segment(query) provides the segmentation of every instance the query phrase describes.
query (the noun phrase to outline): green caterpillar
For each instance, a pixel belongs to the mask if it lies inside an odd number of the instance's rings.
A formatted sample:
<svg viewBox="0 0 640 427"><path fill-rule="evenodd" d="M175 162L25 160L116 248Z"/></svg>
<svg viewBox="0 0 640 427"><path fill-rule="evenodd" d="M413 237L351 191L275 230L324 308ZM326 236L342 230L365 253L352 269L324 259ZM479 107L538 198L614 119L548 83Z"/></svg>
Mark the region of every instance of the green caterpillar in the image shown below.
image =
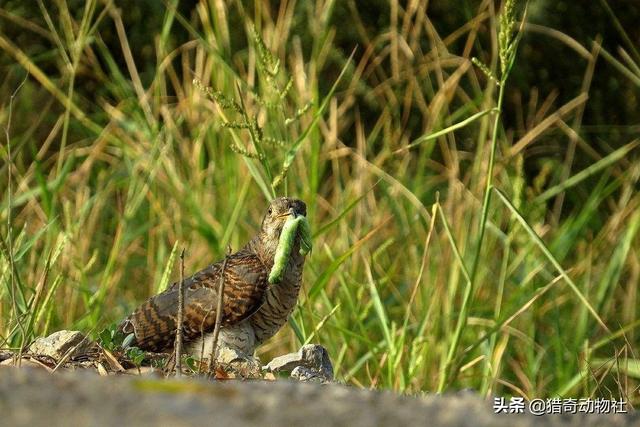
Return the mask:
<svg viewBox="0 0 640 427"><path fill-rule="evenodd" d="M300 234L301 239L300 244L300 248L299 253L304 256L312 250L312 235L310 225L306 217L302 216L297 218Z"/></svg>
<svg viewBox="0 0 640 427"><path fill-rule="evenodd" d="M305 216L295 217L289 217L283 227L279 240L274 260L274 264L270 272L268 280L270 284L279 283L282 279L282 277L292 250L295 237L298 231L300 235L300 247L299 254L304 255L311 251L312 247L311 229L308 221Z"/></svg>

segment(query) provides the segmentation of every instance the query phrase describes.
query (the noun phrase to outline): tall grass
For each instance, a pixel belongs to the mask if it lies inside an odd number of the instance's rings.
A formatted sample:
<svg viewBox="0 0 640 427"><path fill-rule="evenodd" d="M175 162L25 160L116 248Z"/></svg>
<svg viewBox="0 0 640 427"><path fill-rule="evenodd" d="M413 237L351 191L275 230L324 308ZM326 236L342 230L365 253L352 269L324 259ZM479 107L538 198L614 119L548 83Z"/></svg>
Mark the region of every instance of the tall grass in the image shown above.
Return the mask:
<svg viewBox="0 0 640 427"><path fill-rule="evenodd" d="M329 349L338 379L361 387L388 388L405 392L440 391L471 387L485 394L541 396L616 396L638 403L638 324L640 260L637 139L628 139L615 150L596 144L580 129L595 65L604 51L598 45L580 46L575 73L584 77L583 90L566 104L523 102L514 128L504 127L503 100L513 91L506 76L518 63L515 45L526 46L529 24L519 24L524 8L494 10L494 2L482 1L472 18L450 34L438 34L423 1L406 5L390 0L391 23L377 34L364 25L353 2L349 9L362 41L354 53L337 48L336 2L284 2L277 11L258 1L251 10L219 0L198 3L190 17L179 13L176 1L167 1L164 20L155 37L153 74L142 74L119 9L110 2L87 2L78 14L62 0L53 8L40 7L41 16L21 16L2 8L0 18L44 38L57 68L43 71L41 61L0 32L0 51L12 62L2 80L1 93L12 94L26 71L30 76L14 100L10 124L8 101L2 101L0 121L8 129L0 167L2 251L0 262L0 347L21 348L38 336L63 327L93 332L121 318L143 299L177 278L176 252L186 246L186 269L193 271L223 257L228 245L237 250L255 231L268 198L286 193L306 200L316 239L305 272L303 293L289 325L258 351L262 359L298 348L304 342L319 342ZM544 158L538 173L525 170L526 155L551 133L574 151ZM631 80L639 63L633 57L607 53L605 60ZM578 155L592 160L589 166L577 171L572 162ZM88 81L100 86L97 97L77 86ZM171 35L179 30L189 35L187 43L176 45ZM117 50L102 37L110 27L115 31ZM302 35L294 31L301 19L308 23ZM211 98L192 81L211 88ZM228 109L221 97L240 107Z"/></svg>

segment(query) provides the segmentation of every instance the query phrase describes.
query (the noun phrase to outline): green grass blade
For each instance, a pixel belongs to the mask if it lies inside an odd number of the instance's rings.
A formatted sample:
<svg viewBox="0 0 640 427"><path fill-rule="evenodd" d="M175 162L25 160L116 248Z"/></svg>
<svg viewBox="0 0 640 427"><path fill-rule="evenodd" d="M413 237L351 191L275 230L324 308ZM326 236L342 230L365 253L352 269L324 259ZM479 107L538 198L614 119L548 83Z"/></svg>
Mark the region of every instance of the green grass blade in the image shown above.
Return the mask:
<svg viewBox="0 0 640 427"><path fill-rule="evenodd" d="M338 77L314 114L312 121L309 125L292 145L285 155L281 171L286 172L289 168L302 144L306 139L312 130L316 128L318 122L324 113L332 97L335 92L355 54L356 49L354 49L348 59L346 64L343 67Z"/></svg>
<svg viewBox="0 0 640 427"><path fill-rule="evenodd" d="M521 214L503 193L498 189L493 187L494 192L496 193L505 205L512 213L546 257L563 277L565 281L573 291L581 302L589 311L598 323L606 332L611 332L600 316L578 288L577 286L569 276L565 270L559 263L554 256L549 250L546 245Z"/></svg>
<svg viewBox="0 0 640 427"><path fill-rule="evenodd" d="M180 241L176 241L173 246L168 261L166 262L164 270L162 274L161 279L156 288L156 293L160 293L166 290L169 283L169 281L177 255L177 249Z"/></svg>
<svg viewBox="0 0 640 427"><path fill-rule="evenodd" d="M489 114L499 111L495 109L488 109L477 113L457 123L446 128L418 138L405 147L399 149L394 152L395 153L403 152L423 143L430 141L447 134L459 129L463 128L473 123L477 120Z"/></svg>
<svg viewBox="0 0 640 427"><path fill-rule="evenodd" d="M308 299L314 299L326 285L332 277L333 273L357 250L368 240L380 230L392 217L389 217L384 220L361 239L351 246L347 251L331 262L331 263L322 273L309 290Z"/></svg>
<svg viewBox="0 0 640 427"><path fill-rule="evenodd" d="M535 200L537 203L541 203L574 186L596 173L610 166L620 160L624 158L640 144L640 140L636 140L620 148L581 171L559 184L556 185L548 189L543 193L538 196Z"/></svg>

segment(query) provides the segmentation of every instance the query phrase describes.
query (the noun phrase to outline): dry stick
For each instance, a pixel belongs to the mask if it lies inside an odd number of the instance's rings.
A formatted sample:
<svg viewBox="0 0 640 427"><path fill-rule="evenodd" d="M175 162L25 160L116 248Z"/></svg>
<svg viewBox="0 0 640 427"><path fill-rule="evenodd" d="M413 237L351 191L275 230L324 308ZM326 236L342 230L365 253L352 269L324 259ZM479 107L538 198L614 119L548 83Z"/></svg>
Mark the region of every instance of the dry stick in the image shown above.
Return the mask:
<svg viewBox="0 0 640 427"><path fill-rule="evenodd" d="M205 322L208 317L212 313L213 309L210 309L207 313L203 319L201 323L200 330L201 341L200 356L198 366L198 374L201 374L202 362L204 358L205 341L205 337L204 328Z"/></svg>
<svg viewBox="0 0 640 427"><path fill-rule="evenodd" d="M183 330L183 320L184 298L184 255L185 249L183 248L180 255L180 281L178 285L179 294L178 297L178 314L176 336L175 347L176 369L176 377L182 377L182 352Z"/></svg>
<svg viewBox="0 0 640 427"><path fill-rule="evenodd" d="M224 285L225 287L224 279L225 271L228 259L232 249L229 247L223 263L219 282L218 293L218 301L216 311L216 319L213 333L211 353L208 364L208 372L211 373L217 356L217 345L218 337L222 320L222 316L224 295Z"/></svg>
<svg viewBox="0 0 640 427"><path fill-rule="evenodd" d="M53 369L49 373L54 373L73 355L80 346L85 344L88 340L88 335L85 335L83 339L77 344L71 348L70 348L64 353L62 358L58 361L57 362Z"/></svg>

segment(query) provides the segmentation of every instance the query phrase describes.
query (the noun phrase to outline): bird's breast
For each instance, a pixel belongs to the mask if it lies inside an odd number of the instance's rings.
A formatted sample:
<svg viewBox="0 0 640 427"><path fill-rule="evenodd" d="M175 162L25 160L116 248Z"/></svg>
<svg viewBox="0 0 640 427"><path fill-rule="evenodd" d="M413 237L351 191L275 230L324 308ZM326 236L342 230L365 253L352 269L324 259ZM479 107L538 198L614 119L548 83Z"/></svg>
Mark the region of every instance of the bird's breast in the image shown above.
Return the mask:
<svg viewBox="0 0 640 427"><path fill-rule="evenodd" d="M284 325L296 305L299 294L305 257L299 254L298 247L294 247L292 254L288 262L281 282L270 286L265 293L263 304L260 308L253 316L248 319L254 330L256 339L256 346L275 335L280 328Z"/></svg>

